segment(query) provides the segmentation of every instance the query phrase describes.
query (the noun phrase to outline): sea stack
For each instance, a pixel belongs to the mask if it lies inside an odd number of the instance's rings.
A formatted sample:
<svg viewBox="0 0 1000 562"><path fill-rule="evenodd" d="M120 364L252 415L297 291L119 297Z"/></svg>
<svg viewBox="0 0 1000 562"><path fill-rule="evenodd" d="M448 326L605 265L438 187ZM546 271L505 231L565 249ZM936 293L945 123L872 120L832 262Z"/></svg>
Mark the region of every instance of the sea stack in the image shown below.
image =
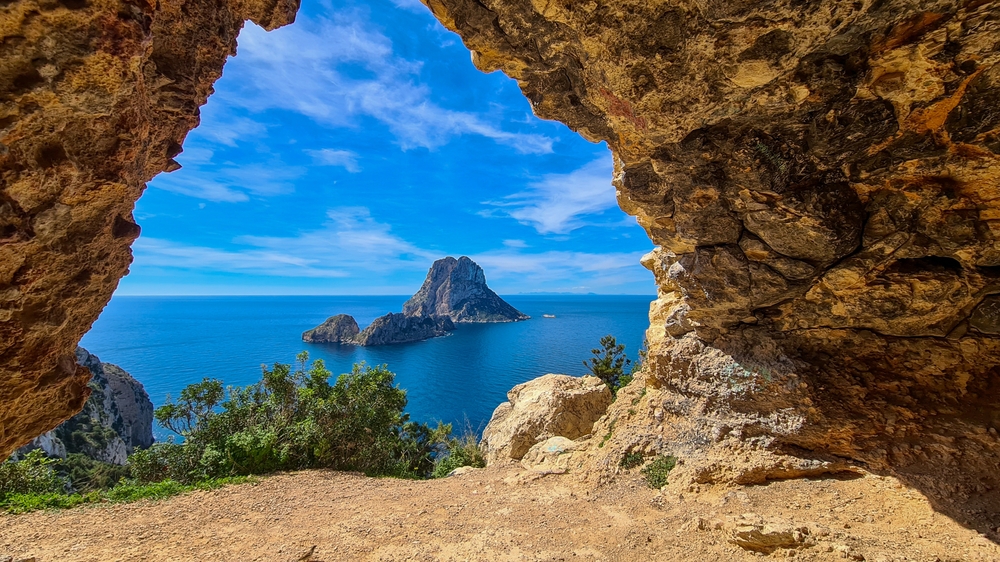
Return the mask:
<svg viewBox="0 0 1000 562"><path fill-rule="evenodd" d="M435 261L431 267L425 280L419 291L404 304L403 313L408 316L446 316L456 323L510 322L529 319L529 316L523 314L507 303L488 287L483 269L467 256L458 258L448 257Z"/></svg>

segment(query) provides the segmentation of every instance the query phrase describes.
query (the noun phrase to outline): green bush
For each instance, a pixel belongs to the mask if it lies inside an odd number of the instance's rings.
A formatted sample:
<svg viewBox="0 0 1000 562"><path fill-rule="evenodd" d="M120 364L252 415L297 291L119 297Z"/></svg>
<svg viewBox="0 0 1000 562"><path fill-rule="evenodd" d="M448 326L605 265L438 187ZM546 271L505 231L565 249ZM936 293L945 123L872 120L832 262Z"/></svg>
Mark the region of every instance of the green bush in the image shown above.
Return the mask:
<svg viewBox="0 0 1000 562"><path fill-rule="evenodd" d="M71 453L56 465L58 474L66 479L73 491L84 492L111 488L124 479L130 476L129 467L98 461L81 453Z"/></svg>
<svg viewBox="0 0 1000 562"><path fill-rule="evenodd" d="M446 445L446 452L437 459L433 469L433 478L439 478L444 477L459 467L468 466L479 468L486 467L485 459L479 446L476 434L470 428L465 431L461 437L455 438L447 438ZM449 433L451 428L447 426Z"/></svg>
<svg viewBox="0 0 1000 562"><path fill-rule="evenodd" d="M600 339L601 348L592 349L591 353L596 356L583 363L591 374L603 381L611 392L613 396L617 395L618 390L625 386L633 380L633 375L626 371L631 362L624 353L625 344L618 344L613 336L608 335Z"/></svg>
<svg viewBox="0 0 1000 562"><path fill-rule="evenodd" d="M636 452L630 452L625 454L624 454L619 464L620 467L627 470L640 466L644 460L643 454Z"/></svg>
<svg viewBox="0 0 1000 562"><path fill-rule="evenodd" d="M650 488L658 489L664 487L668 482L668 476L671 470L676 466L677 458L671 455L660 455L651 462L641 471L645 476L647 484Z"/></svg>
<svg viewBox="0 0 1000 562"><path fill-rule="evenodd" d="M223 389L220 381L208 379L184 389L176 402L170 401L156 410L155 417L164 426L184 437L184 443L166 442L131 456L128 462L134 478L145 483L170 479L185 483L233 475L262 474L282 470L321 468L359 471L366 474L418 478L429 476L450 432L450 426L431 427L410 420L403 412L407 402L405 391L394 385L394 374L384 366L355 365L351 373L341 374L331 386L331 374L319 359L307 370L308 354L301 353L295 371L290 365L277 363L270 369L262 367L262 380L248 387Z"/></svg>
<svg viewBox="0 0 1000 562"><path fill-rule="evenodd" d="M48 458L42 450L36 449L26 454L23 459L15 461L8 461L0 464L0 502L5 501L10 496L20 494L37 494L58 493L63 491L65 487L65 481L57 474L55 467L59 460Z"/></svg>

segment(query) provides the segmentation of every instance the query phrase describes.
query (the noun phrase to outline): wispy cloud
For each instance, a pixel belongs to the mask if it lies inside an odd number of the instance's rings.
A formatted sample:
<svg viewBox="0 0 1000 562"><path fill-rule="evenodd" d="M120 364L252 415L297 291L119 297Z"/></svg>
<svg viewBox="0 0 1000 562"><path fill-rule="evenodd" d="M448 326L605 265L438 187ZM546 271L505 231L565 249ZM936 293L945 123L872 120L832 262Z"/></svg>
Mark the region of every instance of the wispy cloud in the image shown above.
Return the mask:
<svg viewBox="0 0 1000 562"><path fill-rule="evenodd" d="M572 172L565 174L547 174L539 181L529 184L528 189L497 200L483 202L492 207L480 213L485 216L508 216L533 227L541 234L564 234L588 224L586 217L600 214L617 206L615 190L611 183L613 169L611 156L607 155Z"/></svg>
<svg viewBox="0 0 1000 562"><path fill-rule="evenodd" d="M344 168L351 173L356 173L360 172L360 168L358 164L358 154L354 152L346 150L324 149L319 150L307 150L306 152L314 158L315 162L321 165L334 166L339 166Z"/></svg>
<svg viewBox="0 0 1000 562"><path fill-rule="evenodd" d="M231 147L237 146L237 141L250 137L261 137L266 135L267 127L261 123L245 117L231 117L220 121L203 123L199 133L208 140Z"/></svg>
<svg viewBox="0 0 1000 562"><path fill-rule="evenodd" d="M648 283L651 295L655 289L652 276L638 264L644 252L610 253L596 253L565 251L552 251L529 253L513 248L505 248L474 254L471 258L481 265L488 274L489 282L500 287L533 287L537 290L550 291L581 290L598 292L604 289L615 289L630 284Z"/></svg>
<svg viewBox="0 0 1000 562"><path fill-rule="evenodd" d="M478 135L512 147L522 153L552 153L553 139L543 135L510 131L494 120L475 113L445 108L436 103L429 88L418 80L421 64L394 55L390 39L372 29L357 15L341 14L337 19L305 21L268 33L249 23L240 34L237 59L243 63L226 68L241 86L230 92L220 92L230 103L256 112L275 108L294 111L331 126L360 126L358 116L371 117L387 125L403 149L418 147L435 148L460 135Z"/></svg>
<svg viewBox="0 0 1000 562"><path fill-rule="evenodd" d="M428 11L426 7L420 0L391 0L394 5L401 8L413 11L422 12L426 12Z"/></svg>
<svg viewBox="0 0 1000 562"><path fill-rule="evenodd" d="M233 247L225 249L183 244L169 240L141 237L133 246L137 261L149 266L288 277L348 277L375 271L383 272L388 269L425 268L438 255L415 246L392 233L390 225L377 222L365 207L346 207L328 211L327 221L320 229L302 232L295 236L241 236L233 240Z"/></svg>
<svg viewBox="0 0 1000 562"><path fill-rule="evenodd" d="M251 195L265 197L290 193L294 191L293 181L305 173L305 169L275 162L270 165L260 164L250 164L236 165L232 163L213 164L211 150L194 151L193 159L184 158L189 152L182 153L181 162L197 169L196 174L188 170L183 173L161 175L151 185L167 191L215 202L239 202L248 201Z"/></svg>

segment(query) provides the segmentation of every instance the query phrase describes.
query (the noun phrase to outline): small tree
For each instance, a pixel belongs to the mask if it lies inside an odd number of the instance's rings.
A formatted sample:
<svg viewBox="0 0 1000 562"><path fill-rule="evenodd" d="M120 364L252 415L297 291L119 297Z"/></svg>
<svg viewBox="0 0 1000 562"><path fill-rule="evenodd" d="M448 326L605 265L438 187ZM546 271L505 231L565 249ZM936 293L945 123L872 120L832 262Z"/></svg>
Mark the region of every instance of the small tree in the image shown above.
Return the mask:
<svg viewBox="0 0 1000 562"><path fill-rule="evenodd" d="M628 384L633 378L632 374L626 372L631 362L624 353L625 345L617 343L615 338L610 334L600 339L601 348L590 350L595 357L583 362L592 375L597 377L607 385L613 396L617 394L618 390Z"/></svg>

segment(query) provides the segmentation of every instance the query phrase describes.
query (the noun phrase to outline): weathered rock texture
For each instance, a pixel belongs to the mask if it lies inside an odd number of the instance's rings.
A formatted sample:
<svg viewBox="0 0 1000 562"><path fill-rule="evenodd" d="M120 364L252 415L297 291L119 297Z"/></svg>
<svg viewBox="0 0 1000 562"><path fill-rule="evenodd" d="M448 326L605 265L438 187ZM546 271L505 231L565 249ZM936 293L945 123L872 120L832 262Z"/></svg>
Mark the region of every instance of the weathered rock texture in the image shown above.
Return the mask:
<svg viewBox="0 0 1000 562"><path fill-rule="evenodd" d="M315 343L349 343L359 334L360 330L356 321L352 316L344 314L339 314L329 318L322 324L313 329L307 331L302 334L302 340L306 342Z"/></svg>
<svg viewBox="0 0 1000 562"><path fill-rule="evenodd" d="M65 457L69 453L80 453L99 461L122 465L136 448L147 448L152 445L153 406L142 384L118 366L103 362L82 347L78 347L76 353L78 364L88 369L94 376L88 384L92 392L81 411L52 430L34 439L19 451L27 451L39 447L51 456Z"/></svg>
<svg viewBox="0 0 1000 562"><path fill-rule="evenodd" d="M598 378L588 376L580 378L557 374L548 374L516 386L507 393L508 400L497 407L484 431L480 445L488 463L505 462L512 460L521 460L533 446L552 437L562 437L572 441L590 434L595 422L604 415L612 401L611 391Z"/></svg>
<svg viewBox="0 0 1000 562"><path fill-rule="evenodd" d="M507 322L525 320L529 318L507 303L487 286L484 272L480 266L467 257L463 256L458 259L447 257L434 262L421 288L404 304L403 311L407 316L446 316L459 323Z"/></svg>
<svg viewBox="0 0 1000 562"><path fill-rule="evenodd" d="M441 22L461 35L482 71L501 70L516 79L538 115L564 122L589 139L607 141L615 154L619 203L636 218L659 248L644 261L656 276L660 296L652 306L646 383L648 416L627 416L620 398L613 409L622 441L599 452L600 466L612 471L624 447L671 449L688 457L693 478L754 481L828 471L844 459L901 475L952 514L984 528L1000 524L1000 437L1000 303L1000 3L981 0L816 0L716 1L424 0Z"/></svg>
<svg viewBox="0 0 1000 562"><path fill-rule="evenodd" d="M454 323L447 317L410 316L400 313L389 313L376 319L350 342L365 346L382 345L420 341L434 337L442 336L455 329Z"/></svg>
<svg viewBox="0 0 1000 562"><path fill-rule="evenodd" d="M293 20L298 0L245 0L142 2L115 0L16 0L0 3L0 458L79 411L87 398L89 373L74 362L73 349L107 302L131 261L129 246L140 232L132 217L133 204L154 174L179 167L173 160L187 132L198 124L198 108L206 101L227 57L235 52L236 35L247 18L271 30Z"/></svg>

